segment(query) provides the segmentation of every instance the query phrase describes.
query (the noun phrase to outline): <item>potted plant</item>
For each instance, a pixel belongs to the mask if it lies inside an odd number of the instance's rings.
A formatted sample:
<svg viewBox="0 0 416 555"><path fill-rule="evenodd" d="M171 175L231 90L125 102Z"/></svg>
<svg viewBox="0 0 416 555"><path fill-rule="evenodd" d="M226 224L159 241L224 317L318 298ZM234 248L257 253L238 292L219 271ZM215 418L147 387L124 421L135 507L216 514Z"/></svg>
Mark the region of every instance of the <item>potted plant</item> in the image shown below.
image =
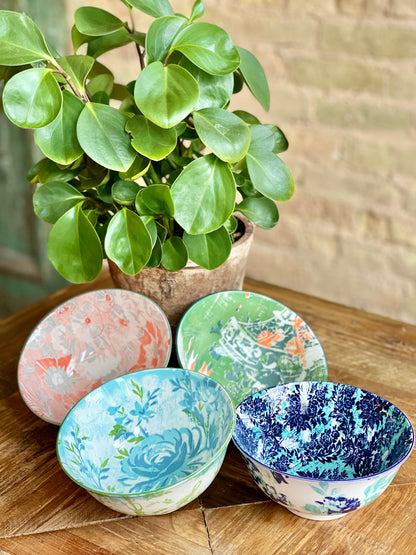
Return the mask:
<svg viewBox="0 0 416 555"><path fill-rule="evenodd" d="M62 57L48 44L36 24L25 14L0 10L0 55L1 77L4 81L3 108L9 119L19 127L33 129L35 141L45 157L30 170L27 180L36 185L33 201L35 214L53 226L49 235L48 254L53 265L67 280L77 283L93 280L101 271L103 258L108 258L114 274L117 268L123 276L135 276L144 269L155 268L175 273L190 264L210 270L220 267L229 259L237 223L235 210L262 228L272 228L278 221L277 201L286 201L293 195L294 186L290 171L277 154L287 149L288 143L282 131L275 125L263 124L254 116L244 111L229 111L231 96L247 86L263 107L268 111L270 98L267 81L260 62L246 49L234 46L229 36L221 27L198 20L204 13L203 2L196 0L189 17L175 14L168 0L120 0L126 7L127 22L100 8L82 7L76 11L71 36L75 54ZM115 83L112 72L97 60L103 53L134 42L138 55L138 79L126 84ZM136 31L134 21L137 10L155 18L146 33Z"/></svg>

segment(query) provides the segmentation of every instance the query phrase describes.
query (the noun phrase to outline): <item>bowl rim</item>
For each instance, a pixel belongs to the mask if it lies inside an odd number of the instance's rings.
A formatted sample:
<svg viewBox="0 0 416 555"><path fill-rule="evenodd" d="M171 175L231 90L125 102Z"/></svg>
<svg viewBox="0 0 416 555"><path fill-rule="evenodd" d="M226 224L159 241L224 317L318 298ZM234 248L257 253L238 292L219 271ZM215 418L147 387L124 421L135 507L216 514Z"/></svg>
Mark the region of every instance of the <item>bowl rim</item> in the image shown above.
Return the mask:
<svg viewBox="0 0 416 555"><path fill-rule="evenodd" d="M35 411L23 393L21 385L21 363L26 349L36 330L56 312L70 302L76 301L83 297L91 296L97 293L108 293L112 294L122 292L137 296L147 301L157 309L165 323L169 338L169 346L167 350L164 364L167 365L170 359L172 352L172 347L173 340L172 333L172 329L166 315L159 305L149 297L139 292L114 287L105 288L95 289L81 293L67 299L54 307L43 316L32 329L30 333L25 341L20 353L17 365L17 378L18 390L26 405L35 415L44 421L54 425L61 426L62 422L46 418Z"/></svg>
<svg viewBox="0 0 416 555"><path fill-rule="evenodd" d="M325 365L326 375L328 375L328 365L326 355L319 338L313 329L306 320L290 307L271 297L254 291L243 289L231 289L229 290L224 290L212 293L201 298L194 302L184 313L181 318L177 327L175 338L175 350L178 361L184 368L184 362L181 357L181 353L179 351L179 335L181 332L185 318L195 309L195 307L210 297L221 296L231 293L243 294L245 297L247 293L251 296L258 297L271 301L284 309L290 310L294 315L302 320L310 329L314 335L321 349L321 353L323 364Z"/></svg>
<svg viewBox="0 0 416 555"><path fill-rule="evenodd" d="M62 469L72 481L87 491L101 496L108 497L126 498L147 497L168 491L192 479L205 472L222 454L227 448L231 440L234 431L236 420L236 411L234 405L230 396L223 386L205 374L197 373L187 369L171 367L166 367L162 368L155 368L137 371L129 374L125 374L102 384L87 394L72 407L66 416L59 429L56 440L56 452L58 461ZM82 402L85 398L93 394L98 390L117 380L122 380L139 375L154 373L164 371L183 371L199 379L211 381L219 388L226 402L231 409L232 417L230 428L222 444L215 453L203 466L192 473L172 484L143 492L121 493L113 492L109 492L88 487L79 481L73 478L70 473L66 470L59 452L61 431L71 412L75 410L78 404Z"/></svg>
<svg viewBox="0 0 416 555"><path fill-rule="evenodd" d="M286 477L309 482L343 483L352 482L366 481L391 472L396 469L396 473L399 468L411 454L415 443L415 431L410 420L407 416L396 404L373 392L363 388L349 384L339 382L323 381L308 381L294 382L283 384L278 384L254 393L241 402L236 408L236 418L238 409L242 404L255 395L262 394L266 394L268 390L284 387L288 388L292 386L307 384L330 384L339 387L348 387L359 390L385 401L399 411L404 418L408 425L410 430L412 439L410 447L407 451L396 463L381 471L365 476L341 479L333 479L299 476L288 471L279 470L278 468L273 468L249 454L239 443L236 438L234 431L232 438L234 444L242 454L267 470L278 473Z"/></svg>

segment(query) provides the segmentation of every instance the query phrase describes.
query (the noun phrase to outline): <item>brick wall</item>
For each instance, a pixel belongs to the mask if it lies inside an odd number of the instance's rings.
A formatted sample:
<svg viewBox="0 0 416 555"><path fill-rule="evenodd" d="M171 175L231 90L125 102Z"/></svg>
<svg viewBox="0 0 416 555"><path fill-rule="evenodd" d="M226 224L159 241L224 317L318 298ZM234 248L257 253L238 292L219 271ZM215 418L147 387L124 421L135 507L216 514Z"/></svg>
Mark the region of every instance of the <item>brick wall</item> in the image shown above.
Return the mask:
<svg viewBox="0 0 416 555"><path fill-rule="evenodd" d="M287 203L279 205L281 220L275 229L268 231L257 229L248 267L248 276L409 322L416 323L416 34L416 1L409 0L205 0L206 20L222 25L230 34L236 44L251 49L263 63L271 88L271 110L267 115L247 93L236 96L232 107L251 110L263 121L278 124L286 132L291 148L283 157L292 170L296 183L295 197ZM80 5L96 5L112 10L115 0L68 0L69 12ZM127 80L132 62L127 55L116 59L120 78ZM172 0L173 9L189 13L193 0Z"/></svg>

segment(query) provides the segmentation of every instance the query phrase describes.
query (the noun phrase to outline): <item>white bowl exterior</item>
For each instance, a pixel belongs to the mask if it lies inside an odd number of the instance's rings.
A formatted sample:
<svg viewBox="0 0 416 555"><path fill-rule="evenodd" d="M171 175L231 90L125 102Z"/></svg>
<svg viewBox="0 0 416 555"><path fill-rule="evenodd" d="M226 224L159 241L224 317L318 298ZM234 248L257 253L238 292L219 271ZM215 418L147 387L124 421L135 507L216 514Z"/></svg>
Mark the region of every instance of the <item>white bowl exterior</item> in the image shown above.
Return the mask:
<svg viewBox="0 0 416 555"><path fill-rule="evenodd" d="M167 514L177 510L189 503L195 499L208 488L218 473L225 456L226 448L204 470L204 471L190 479L177 485L159 492L151 493L143 495L123 496L109 496L99 494L89 491L92 496L103 504L115 511L131 515L140 516L147 516Z"/></svg>
<svg viewBox="0 0 416 555"><path fill-rule="evenodd" d="M399 465L376 476L366 478L342 481L329 481L309 480L305 478L298 478L275 472L276 478L270 470L247 457L243 455L251 475L261 490L273 500L297 515L306 518L316 520L328 520L341 517L352 511L366 506L384 492L393 479L399 469Z"/></svg>

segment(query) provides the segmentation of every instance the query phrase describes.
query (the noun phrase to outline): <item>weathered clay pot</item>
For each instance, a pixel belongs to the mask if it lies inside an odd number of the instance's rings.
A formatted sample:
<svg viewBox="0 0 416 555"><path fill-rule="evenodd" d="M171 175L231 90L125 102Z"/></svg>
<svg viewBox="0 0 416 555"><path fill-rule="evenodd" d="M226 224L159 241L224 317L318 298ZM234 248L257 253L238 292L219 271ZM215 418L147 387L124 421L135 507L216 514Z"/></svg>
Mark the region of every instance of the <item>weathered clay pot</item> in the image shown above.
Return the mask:
<svg viewBox="0 0 416 555"><path fill-rule="evenodd" d="M188 307L199 299L211 293L224 290L242 289L249 250L253 239L254 226L251 222L242 216L238 214L239 224L242 228L242 235L233 244L230 256L224 264L213 270L207 270L190 261L184 268L177 272L169 272L162 267L152 268L144 268L135 276L124 275L115 264L109 260L109 266L112 278L116 287L132 290L143 294L155 301L165 313L170 323L174 334L182 316Z"/></svg>

